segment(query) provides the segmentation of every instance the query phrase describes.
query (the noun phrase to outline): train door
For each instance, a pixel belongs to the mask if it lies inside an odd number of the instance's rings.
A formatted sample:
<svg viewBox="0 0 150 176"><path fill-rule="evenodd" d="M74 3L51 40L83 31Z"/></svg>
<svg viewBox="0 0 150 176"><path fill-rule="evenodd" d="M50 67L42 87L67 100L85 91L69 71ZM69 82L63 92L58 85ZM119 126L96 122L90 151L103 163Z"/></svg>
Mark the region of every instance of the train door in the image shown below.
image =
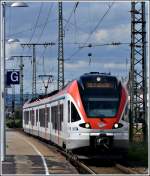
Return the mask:
<svg viewBox="0 0 150 176"><path fill-rule="evenodd" d="M68 116L67 120L66 131L66 139L69 139L70 138L71 128L71 103L69 99L67 102L67 118Z"/></svg>
<svg viewBox="0 0 150 176"><path fill-rule="evenodd" d="M31 112L31 125L32 129L31 134L34 134L34 109L32 109Z"/></svg>
<svg viewBox="0 0 150 176"><path fill-rule="evenodd" d="M51 137L52 127L51 114L51 104L49 107L49 117L48 115L49 119L49 140L51 141L52 140Z"/></svg>
<svg viewBox="0 0 150 176"><path fill-rule="evenodd" d="M49 119L49 108L46 104L45 106L45 137L48 141L49 137L48 127Z"/></svg>
<svg viewBox="0 0 150 176"><path fill-rule="evenodd" d="M58 101L57 110L57 124L58 122L57 130L57 142L59 146L60 140L60 124L61 126L60 121L60 101Z"/></svg>
<svg viewBox="0 0 150 176"><path fill-rule="evenodd" d="M30 108L29 111L29 133L31 133L31 112L30 114L31 110Z"/></svg>

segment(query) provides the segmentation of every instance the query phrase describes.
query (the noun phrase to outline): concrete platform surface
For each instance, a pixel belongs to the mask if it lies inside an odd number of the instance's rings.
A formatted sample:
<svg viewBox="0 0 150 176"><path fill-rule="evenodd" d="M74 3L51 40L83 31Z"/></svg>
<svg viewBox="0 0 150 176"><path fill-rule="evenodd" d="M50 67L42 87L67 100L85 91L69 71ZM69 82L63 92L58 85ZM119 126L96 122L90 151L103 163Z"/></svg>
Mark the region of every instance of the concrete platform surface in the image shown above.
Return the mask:
<svg viewBox="0 0 150 176"><path fill-rule="evenodd" d="M31 136L26 135L22 132L14 130L7 130L6 135L6 159L2 164L2 174L20 174L18 175L27 174L32 174L30 175L37 174L47 175L50 174L76 174L78 173L76 169L66 160L66 158L56 151L53 147L51 148L50 148L45 144L41 142L37 139Z"/></svg>

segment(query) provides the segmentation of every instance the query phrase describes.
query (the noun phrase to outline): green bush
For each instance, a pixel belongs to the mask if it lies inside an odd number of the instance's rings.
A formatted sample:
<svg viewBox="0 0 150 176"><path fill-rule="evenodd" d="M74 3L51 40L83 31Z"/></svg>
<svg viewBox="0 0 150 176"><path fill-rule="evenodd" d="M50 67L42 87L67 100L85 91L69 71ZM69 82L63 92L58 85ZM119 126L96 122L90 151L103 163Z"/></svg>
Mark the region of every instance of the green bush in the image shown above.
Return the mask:
<svg viewBox="0 0 150 176"><path fill-rule="evenodd" d="M134 161L136 161L146 166L148 165L148 145L146 144L141 143L139 144L132 144L129 149L128 154L128 156L129 160Z"/></svg>
<svg viewBox="0 0 150 176"><path fill-rule="evenodd" d="M9 128L21 128L22 127L22 123L21 119L15 119L15 121L12 119L8 119L6 122L6 126Z"/></svg>

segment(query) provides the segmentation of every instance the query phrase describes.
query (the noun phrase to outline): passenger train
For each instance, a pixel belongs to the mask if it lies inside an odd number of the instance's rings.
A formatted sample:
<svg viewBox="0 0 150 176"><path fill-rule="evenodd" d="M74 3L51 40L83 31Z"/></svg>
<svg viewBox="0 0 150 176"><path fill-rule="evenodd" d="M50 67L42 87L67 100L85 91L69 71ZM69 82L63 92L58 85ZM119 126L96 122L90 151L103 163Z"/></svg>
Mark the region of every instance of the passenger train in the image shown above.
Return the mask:
<svg viewBox="0 0 150 176"><path fill-rule="evenodd" d="M103 147L107 149L120 149L124 150L128 148L129 140L129 124L127 120L126 114L126 110L128 98L128 94L126 88L122 84L116 77L109 74L94 72L83 74L83 75L67 84L63 89L59 91L55 91L45 96L30 100L25 103L23 107L23 128L25 132L33 135L38 136L54 143L63 148L67 150L71 150L89 148L99 149Z"/></svg>

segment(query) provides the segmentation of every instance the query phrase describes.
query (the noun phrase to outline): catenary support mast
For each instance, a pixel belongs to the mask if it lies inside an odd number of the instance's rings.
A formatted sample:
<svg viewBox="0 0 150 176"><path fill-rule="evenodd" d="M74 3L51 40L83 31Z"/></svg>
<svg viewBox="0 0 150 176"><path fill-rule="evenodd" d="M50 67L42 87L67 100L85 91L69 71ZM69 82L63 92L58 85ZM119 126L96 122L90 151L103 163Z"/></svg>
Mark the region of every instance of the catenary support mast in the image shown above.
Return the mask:
<svg viewBox="0 0 150 176"><path fill-rule="evenodd" d="M133 141L134 137L140 129L139 124L140 123L142 124L143 138L143 139L146 143L147 139L147 78L146 57L146 30L145 9L145 2L131 2L131 58L130 79L130 140Z"/></svg>
<svg viewBox="0 0 150 176"><path fill-rule="evenodd" d="M58 84L58 90L60 90L64 85L64 56L63 41L63 21L62 6L62 2L58 2L58 81L57 86Z"/></svg>

